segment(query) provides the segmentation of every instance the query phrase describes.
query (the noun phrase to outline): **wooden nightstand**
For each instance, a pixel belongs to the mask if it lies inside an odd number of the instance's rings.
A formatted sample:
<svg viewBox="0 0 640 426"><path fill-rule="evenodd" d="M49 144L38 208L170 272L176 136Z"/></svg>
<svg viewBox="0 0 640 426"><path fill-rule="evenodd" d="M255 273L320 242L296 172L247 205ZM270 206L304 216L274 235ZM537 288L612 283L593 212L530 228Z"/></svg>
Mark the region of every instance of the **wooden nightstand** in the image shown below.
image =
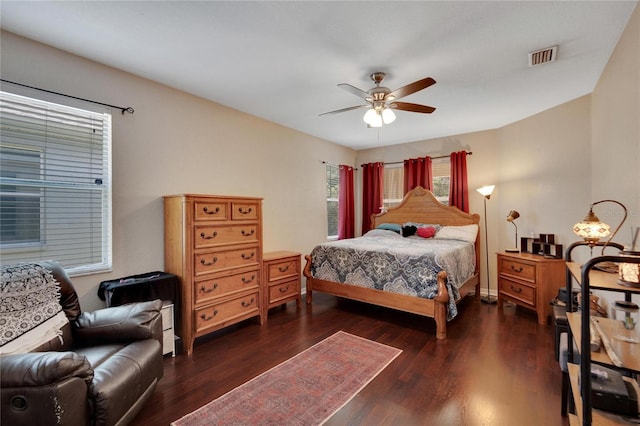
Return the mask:
<svg viewBox="0 0 640 426"><path fill-rule="evenodd" d="M550 301L557 295L559 288L565 287L566 280L565 264L563 259L552 259L539 255L524 253L497 253L498 267L498 307L502 306L504 301L508 300L522 307L536 311L539 324L546 324L547 318L551 313Z"/></svg>
<svg viewBox="0 0 640 426"><path fill-rule="evenodd" d="M289 301L295 300L297 308L300 308L301 292L301 254L296 252L286 251L277 251L263 254L263 268L264 298L265 316L271 307L277 306L285 303Z"/></svg>

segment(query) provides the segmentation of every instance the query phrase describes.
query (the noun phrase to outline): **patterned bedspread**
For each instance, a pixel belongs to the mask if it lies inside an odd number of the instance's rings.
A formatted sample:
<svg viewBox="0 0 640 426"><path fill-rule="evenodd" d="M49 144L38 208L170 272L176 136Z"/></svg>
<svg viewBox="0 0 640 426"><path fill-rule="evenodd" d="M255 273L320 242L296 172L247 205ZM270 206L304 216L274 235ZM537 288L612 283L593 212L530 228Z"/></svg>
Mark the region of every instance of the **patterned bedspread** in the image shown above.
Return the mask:
<svg viewBox="0 0 640 426"><path fill-rule="evenodd" d="M443 269L447 272L447 286L449 297L447 320L453 319L457 314L456 301L460 298L458 289L475 271L475 248L473 244L459 240L437 239L425 239L417 236L405 237L391 231L375 229L360 237L324 243L316 246L312 252L312 262L311 273L313 277L324 280L349 284L423 298L432 299L437 295L437 273Z"/></svg>

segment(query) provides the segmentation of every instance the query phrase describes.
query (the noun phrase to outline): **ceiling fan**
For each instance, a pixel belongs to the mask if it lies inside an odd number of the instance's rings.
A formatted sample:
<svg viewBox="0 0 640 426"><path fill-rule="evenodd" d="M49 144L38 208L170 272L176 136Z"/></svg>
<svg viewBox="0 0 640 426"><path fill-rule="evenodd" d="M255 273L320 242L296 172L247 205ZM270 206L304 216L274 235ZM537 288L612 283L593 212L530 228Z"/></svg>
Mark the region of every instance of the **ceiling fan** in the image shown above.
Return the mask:
<svg viewBox="0 0 640 426"><path fill-rule="evenodd" d="M338 86L363 99L367 102L366 104L349 107L320 114L319 116L338 113L359 109L368 108L362 120L370 127L381 127L382 123L389 124L395 120L395 114L392 109L429 114L436 110L434 107L406 102L397 102L396 100L424 89L436 83L435 80L429 77L416 81L393 91L386 87L380 85L385 77L385 72L375 72L369 75L376 86L369 90L365 91L347 83L338 84Z"/></svg>

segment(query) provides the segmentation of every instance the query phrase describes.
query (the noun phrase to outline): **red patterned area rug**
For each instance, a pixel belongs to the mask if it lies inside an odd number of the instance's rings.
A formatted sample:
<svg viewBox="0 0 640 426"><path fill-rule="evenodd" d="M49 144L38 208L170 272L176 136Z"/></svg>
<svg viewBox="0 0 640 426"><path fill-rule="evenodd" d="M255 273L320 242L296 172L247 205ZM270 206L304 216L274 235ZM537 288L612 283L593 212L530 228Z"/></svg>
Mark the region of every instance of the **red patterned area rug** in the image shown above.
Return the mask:
<svg viewBox="0 0 640 426"><path fill-rule="evenodd" d="M402 352L398 349L341 331L331 336L216 399L197 410L172 423L172 426L223 425L320 425L346 404Z"/></svg>

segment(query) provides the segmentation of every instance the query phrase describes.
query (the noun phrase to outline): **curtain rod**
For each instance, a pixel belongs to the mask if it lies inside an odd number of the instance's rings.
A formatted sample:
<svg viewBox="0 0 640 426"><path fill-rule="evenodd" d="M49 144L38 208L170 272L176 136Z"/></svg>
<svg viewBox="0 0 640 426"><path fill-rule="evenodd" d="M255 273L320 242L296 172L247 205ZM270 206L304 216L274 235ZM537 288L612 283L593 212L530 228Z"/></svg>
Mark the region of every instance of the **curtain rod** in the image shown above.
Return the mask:
<svg viewBox="0 0 640 426"><path fill-rule="evenodd" d="M322 164L331 165L331 166L340 167L340 165L336 164L326 161L322 161ZM354 167L353 168L354 170L358 170L358 168Z"/></svg>
<svg viewBox="0 0 640 426"><path fill-rule="evenodd" d="M104 106L112 108L121 110L122 115L126 112L133 114L135 110L131 107L122 107L108 104L83 98L52 91L31 86L7 80L3 79L0 79L1 82L8 83L27 88L44 92L52 94L70 98Z"/></svg>
<svg viewBox="0 0 640 426"><path fill-rule="evenodd" d="M399 161L395 162L385 162L382 164L387 165L404 164L404 161ZM450 157L450 153L449 155L443 155L439 156L431 157L433 159L448 158ZM470 151L467 151L467 155L471 155L474 154ZM363 165L360 166L364 166L364 163Z"/></svg>

